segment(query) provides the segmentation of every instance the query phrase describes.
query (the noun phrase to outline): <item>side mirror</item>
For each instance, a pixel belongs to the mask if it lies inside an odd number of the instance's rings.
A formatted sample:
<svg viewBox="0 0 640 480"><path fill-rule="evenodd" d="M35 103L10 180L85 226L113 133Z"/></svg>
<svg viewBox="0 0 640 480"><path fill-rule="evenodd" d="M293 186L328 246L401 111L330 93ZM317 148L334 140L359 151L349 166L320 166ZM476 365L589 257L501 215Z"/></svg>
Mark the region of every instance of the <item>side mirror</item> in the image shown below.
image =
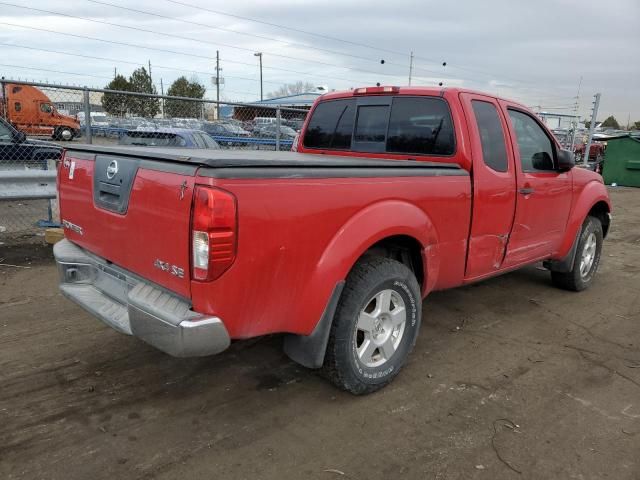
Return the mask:
<svg viewBox="0 0 640 480"><path fill-rule="evenodd" d="M532 165L534 169L539 170L554 170L553 160L550 155L546 152L537 152L532 157Z"/></svg>
<svg viewBox="0 0 640 480"><path fill-rule="evenodd" d="M558 163L558 171L568 171L572 169L575 165L575 157L574 153L568 150L559 149L557 153Z"/></svg>
<svg viewBox="0 0 640 480"><path fill-rule="evenodd" d="M26 135L24 132L18 131L14 133L13 137L15 142L18 143L22 143L26 141Z"/></svg>

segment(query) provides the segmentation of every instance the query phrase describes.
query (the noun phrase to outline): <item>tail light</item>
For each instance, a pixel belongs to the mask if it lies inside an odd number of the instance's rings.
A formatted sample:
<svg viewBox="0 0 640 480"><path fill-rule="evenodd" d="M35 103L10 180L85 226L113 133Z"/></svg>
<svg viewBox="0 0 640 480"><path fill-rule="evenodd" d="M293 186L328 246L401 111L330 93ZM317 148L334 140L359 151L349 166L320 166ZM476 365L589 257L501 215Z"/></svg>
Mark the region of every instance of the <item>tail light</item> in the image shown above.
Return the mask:
<svg viewBox="0 0 640 480"><path fill-rule="evenodd" d="M192 220L192 276L193 280L208 281L214 280L222 275L233 263L236 257L237 241L237 214L236 199L231 193L211 187L196 186L194 194Z"/></svg>

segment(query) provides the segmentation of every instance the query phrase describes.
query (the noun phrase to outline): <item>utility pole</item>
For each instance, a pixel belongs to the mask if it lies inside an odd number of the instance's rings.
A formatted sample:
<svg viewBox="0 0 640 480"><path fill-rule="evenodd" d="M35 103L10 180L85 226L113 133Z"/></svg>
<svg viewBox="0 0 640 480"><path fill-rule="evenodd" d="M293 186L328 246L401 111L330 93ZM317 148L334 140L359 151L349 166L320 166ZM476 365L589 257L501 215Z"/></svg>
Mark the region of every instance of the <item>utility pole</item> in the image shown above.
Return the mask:
<svg viewBox="0 0 640 480"><path fill-rule="evenodd" d="M114 78L118 77L117 76L117 67L114 67Z"/></svg>
<svg viewBox="0 0 640 480"><path fill-rule="evenodd" d="M585 166L588 164L588 160L590 152L590 147L592 143L592 139L595 127L601 95L602 94L598 93L594 95L595 99L593 103L593 107L592 114L589 131L588 139L583 156L583 162Z"/></svg>
<svg viewBox="0 0 640 480"><path fill-rule="evenodd" d="M161 96L161 108L162 118L165 118L165 111L164 96L163 79L161 78L160 77Z"/></svg>
<svg viewBox="0 0 640 480"><path fill-rule="evenodd" d="M411 86L412 81L413 65L414 57L414 53L412 50L410 53L409 78L408 76L408 85Z"/></svg>
<svg viewBox="0 0 640 480"><path fill-rule="evenodd" d="M149 84L149 93L152 93L153 91L153 85L151 69L151 64L149 59L148 64Z"/></svg>
<svg viewBox="0 0 640 480"><path fill-rule="evenodd" d="M580 97L581 86L583 78L581 75L580 79L576 99L574 111L574 118L573 133L570 151L574 152L575 146L575 140L576 138L579 119L578 112Z"/></svg>
<svg viewBox="0 0 640 480"><path fill-rule="evenodd" d="M262 102L263 98L263 77L262 56L262 52L257 52L253 55L259 57L259 61L260 79L260 99Z"/></svg>
<svg viewBox="0 0 640 480"><path fill-rule="evenodd" d="M220 51L216 50L216 102L217 100L216 107L216 120L220 120L220 107L219 103L220 99L220 75L219 56L219 52Z"/></svg>

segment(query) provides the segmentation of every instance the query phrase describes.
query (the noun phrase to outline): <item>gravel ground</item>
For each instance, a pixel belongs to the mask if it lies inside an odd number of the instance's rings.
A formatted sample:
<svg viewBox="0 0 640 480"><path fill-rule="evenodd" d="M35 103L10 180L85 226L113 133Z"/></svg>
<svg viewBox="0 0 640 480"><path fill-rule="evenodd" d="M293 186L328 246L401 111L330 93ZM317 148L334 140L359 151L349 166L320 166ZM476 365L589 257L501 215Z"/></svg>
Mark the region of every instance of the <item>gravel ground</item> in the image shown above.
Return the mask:
<svg viewBox="0 0 640 480"><path fill-rule="evenodd" d="M115 333L60 296L56 286L56 272L49 247L0 248L0 259L29 268L0 267L0 478L5 479L307 479L415 479L640 479L640 296L640 190L612 189L616 211L596 284L590 290L577 294L553 289L548 273L535 266L472 286L431 295L424 304L425 319L419 340L407 366L393 384L375 395L359 398L337 391L311 371L297 366L283 355L279 336L234 344L226 353L206 359L173 359L132 338Z"/></svg>

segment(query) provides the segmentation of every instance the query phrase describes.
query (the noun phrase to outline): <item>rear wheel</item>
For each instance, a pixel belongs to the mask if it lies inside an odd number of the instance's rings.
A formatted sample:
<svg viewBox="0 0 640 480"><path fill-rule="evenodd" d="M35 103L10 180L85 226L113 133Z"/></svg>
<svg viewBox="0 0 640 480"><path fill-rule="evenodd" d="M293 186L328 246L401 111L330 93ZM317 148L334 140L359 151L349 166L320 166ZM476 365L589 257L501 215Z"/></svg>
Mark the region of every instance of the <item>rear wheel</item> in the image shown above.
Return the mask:
<svg viewBox="0 0 640 480"><path fill-rule="evenodd" d="M557 287L573 291L581 291L587 288L592 284L599 265L603 241L603 232L602 225L599 219L589 216L583 224L577 247L576 253L571 271L567 272L551 272L552 280Z"/></svg>
<svg viewBox="0 0 640 480"><path fill-rule="evenodd" d="M333 321L322 371L327 378L340 388L355 394L365 394L374 392L389 383L399 372L415 344L421 321L421 301L419 285L413 273L402 263L387 258L373 257L358 262L349 275Z"/></svg>

